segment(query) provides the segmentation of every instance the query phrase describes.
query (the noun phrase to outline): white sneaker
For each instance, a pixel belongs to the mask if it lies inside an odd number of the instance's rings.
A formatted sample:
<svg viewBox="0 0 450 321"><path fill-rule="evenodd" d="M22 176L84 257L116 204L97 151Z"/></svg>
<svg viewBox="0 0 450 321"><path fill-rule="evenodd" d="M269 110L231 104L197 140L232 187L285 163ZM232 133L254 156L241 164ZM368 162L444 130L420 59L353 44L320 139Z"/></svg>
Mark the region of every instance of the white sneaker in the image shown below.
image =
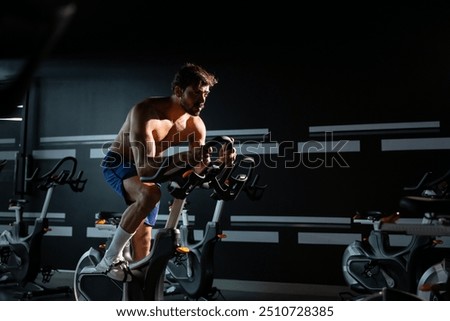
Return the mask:
<svg viewBox="0 0 450 321"><path fill-rule="evenodd" d="M123 282L128 282L132 280L132 275L130 270L128 266L128 262L123 260L117 259L110 263L108 261L105 256L95 267L86 267L82 269L81 273L100 273L105 274L112 279Z"/></svg>

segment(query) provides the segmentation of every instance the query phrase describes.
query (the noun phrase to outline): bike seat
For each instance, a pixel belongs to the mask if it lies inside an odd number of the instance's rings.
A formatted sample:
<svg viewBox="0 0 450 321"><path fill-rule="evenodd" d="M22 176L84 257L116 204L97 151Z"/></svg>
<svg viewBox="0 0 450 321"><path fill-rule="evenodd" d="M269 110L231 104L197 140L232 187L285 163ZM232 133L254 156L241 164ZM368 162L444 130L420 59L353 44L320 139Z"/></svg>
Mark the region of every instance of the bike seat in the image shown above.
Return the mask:
<svg viewBox="0 0 450 321"><path fill-rule="evenodd" d="M431 198L416 196L406 196L401 199L399 204L400 208L402 214L408 214L413 215L418 217L422 217L424 213L446 214L450 214L450 199L439 199Z"/></svg>

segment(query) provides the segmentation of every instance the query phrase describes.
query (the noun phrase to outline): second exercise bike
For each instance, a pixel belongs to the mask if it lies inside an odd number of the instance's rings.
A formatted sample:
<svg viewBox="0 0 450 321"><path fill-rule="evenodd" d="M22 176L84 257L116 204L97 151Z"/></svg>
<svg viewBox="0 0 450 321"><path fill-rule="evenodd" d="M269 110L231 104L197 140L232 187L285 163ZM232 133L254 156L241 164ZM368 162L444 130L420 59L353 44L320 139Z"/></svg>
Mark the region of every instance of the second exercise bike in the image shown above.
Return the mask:
<svg viewBox="0 0 450 321"><path fill-rule="evenodd" d="M55 188L59 186L68 185L73 192L82 192L87 180L82 178L83 171L80 171L76 177L77 163L76 157L65 157L58 162L50 171L43 175L38 176L38 170L27 180L37 182L37 189L47 192L39 217L35 219L34 224L29 233L29 227L24 218L24 205L29 202L24 199L11 199L9 205L9 209L15 212L15 220L12 224L12 228L4 231L0 234L0 284L16 284L23 289L23 299L29 299L36 296L51 295L58 293L65 293L69 294L73 291L70 287L48 288L37 284L35 280L40 272L42 273L44 282L48 282L51 275L51 271L46 271L42 268L41 263L42 240L44 236L50 229L47 216L48 210L53 194ZM24 290L32 284L39 290Z"/></svg>
<svg viewBox="0 0 450 321"><path fill-rule="evenodd" d="M405 189L410 194L420 193L420 196L408 195L401 198L399 204L399 212L391 215L385 215L379 212L371 212L353 217L352 221L353 225L369 226L361 240L356 240L345 249L342 261L343 273L346 281L350 288L356 292L363 294L372 294L388 289L393 289L415 295L426 289L424 285L434 281L444 283L443 276L448 276L446 269L442 267L444 260L441 253L437 251L437 246L441 243L438 237L450 235L450 228L447 217L450 213L450 200L441 191L443 184L448 179L448 174L430 183L426 182L426 174L416 187ZM391 246L390 239L394 234L409 235L409 243L405 246ZM421 224L407 224L400 221L402 214L410 217L421 218ZM436 267L433 271L429 270L432 266ZM429 274L428 278L423 276ZM423 297L427 295L422 293Z"/></svg>

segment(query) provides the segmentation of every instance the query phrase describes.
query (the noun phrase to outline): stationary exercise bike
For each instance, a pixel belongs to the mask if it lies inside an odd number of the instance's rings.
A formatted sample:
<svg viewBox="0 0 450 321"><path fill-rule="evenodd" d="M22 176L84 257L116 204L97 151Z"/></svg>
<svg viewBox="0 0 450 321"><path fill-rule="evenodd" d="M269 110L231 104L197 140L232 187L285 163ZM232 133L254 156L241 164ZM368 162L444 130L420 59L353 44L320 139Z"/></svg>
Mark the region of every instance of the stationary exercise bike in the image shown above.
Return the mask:
<svg viewBox="0 0 450 321"><path fill-rule="evenodd" d="M154 176L150 177L141 177L141 181L161 183L168 182L168 191L174 198L172 208L164 228L158 230L154 238L150 253L144 258L136 262L130 262L127 270L131 277L131 281L127 282L118 281L110 278L104 273L97 272L84 274L83 269L90 266L96 266L105 254L102 250L91 248L83 254L77 265L74 280L74 293L77 301L99 301L164 300L164 280L166 265L175 255L184 255L190 250L180 245L180 233L177 227L180 215L183 209L187 196L195 189L202 184L211 172L216 174L226 169L212 161L204 173L198 175L187 167L177 167L168 171L168 167L171 163L171 157L167 157ZM207 149L216 147L216 151L226 148L233 148L233 140L226 136L220 136L204 144Z"/></svg>
<svg viewBox="0 0 450 321"><path fill-rule="evenodd" d="M41 271L44 277L44 283L49 281L51 276L49 271L43 271L41 264L41 245L43 237L50 229L47 216L48 209L54 190L58 186L69 185L72 191L77 192L82 192L87 180L82 178L83 173L81 170L76 177L77 160L73 157L65 157L58 162L50 171L38 178L37 169L29 180L38 183L37 188L47 193L42 208L40 216L34 220L34 225L30 233L28 231L28 226L23 217L24 211L24 207L27 201L23 199L11 199L9 205L9 209L15 211L15 220L12 224L12 229L3 231L0 235L0 284L16 284L23 288L31 283L38 287L38 291L25 291L24 298L61 293L71 293L71 287L63 287L52 289L35 284L35 280Z"/></svg>
<svg viewBox="0 0 450 321"><path fill-rule="evenodd" d="M439 267L434 264L443 264L443 259L434 249L439 243L438 236L450 235L450 228L447 217L450 213L450 201L447 197L447 192L443 190L443 186L447 186L448 174L430 183L426 182L428 175L427 173L416 187L404 189L410 194L401 198L399 204L399 213L388 215L378 212L371 212L353 217L352 224L371 226L369 230L363 234L362 240L356 240L345 249L342 261L343 273L346 281L352 290L364 294L376 293L388 289L395 289L401 292L410 293L415 295L418 289L424 289L423 285L429 281L438 281L444 283L442 279L443 268L427 273L434 275L439 274L440 278L430 277L420 280L426 271L432 266ZM389 237L395 234L406 234L411 236L408 244L404 247L394 247L390 245ZM406 224L399 221L401 214L410 217L422 218L421 224Z"/></svg>
<svg viewBox="0 0 450 321"><path fill-rule="evenodd" d="M224 203L236 199L241 191L246 191L252 200L262 197L262 190L266 187L256 185L257 179L256 177L251 186L247 186L248 180L251 176L255 163L254 159L250 157L244 157L232 167L222 173L220 177L215 177L204 185L214 190L210 197L216 201L215 209L211 221L207 222L202 239L198 242L194 241L193 226L189 224L188 216L186 208L182 213L182 218L180 226L181 245L186 247L190 250L185 256L176 256L168 262L166 270L166 285L165 294L170 295L182 293L188 300L210 300L214 298L219 291L213 286L214 274L214 260L215 246L221 239L227 237L223 233L220 222L221 217L223 210Z"/></svg>

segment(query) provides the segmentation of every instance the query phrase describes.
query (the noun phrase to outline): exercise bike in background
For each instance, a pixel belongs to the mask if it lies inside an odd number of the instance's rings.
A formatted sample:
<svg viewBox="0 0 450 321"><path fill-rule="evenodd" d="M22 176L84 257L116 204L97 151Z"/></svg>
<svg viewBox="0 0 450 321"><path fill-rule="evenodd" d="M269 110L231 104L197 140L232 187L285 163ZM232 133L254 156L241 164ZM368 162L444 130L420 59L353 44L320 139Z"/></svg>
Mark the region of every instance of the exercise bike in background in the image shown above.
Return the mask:
<svg viewBox="0 0 450 321"><path fill-rule="evenodd" d="M404 188L409 195L402 197L399 203L399 213L388 215L378 212L370 212L365 215L359 214L351 219L354 226L369 226L361 240L357 240L350 244L344 252L342 263L344 277L351 290L364 295L378 293L387 289L394 289L400 293L408 293L423 299L442 299L447 297L448 285L448 266L444 255L436 249L442 243L439 237L450 235L450 202L447 183L450 176L450 172L427 184L428 173L415 188ZM410 236L410 242L404 247L395 247L390 245L390 237L396 234L405 234ZM401 222L404 216L422 219L420 224L405 223Z"/></svg>
<svg viewBox="0 0 450 321"><path fill-rule="evenodd" d="M58 162L50 171L43 175L38 177L37 169L29 180L37 183L37 189L47 192L42 208L40 216L36 218L30 232L29 227L24 218L24 207L27 201L23 199L11 199L9 205L9 209L15 211L15 220L12 224L12 229L3 231L0 235L0 284L7 285L16 285L23 289L23 299L29 299L33 297L61 293L65 293L69 294L73 291L70 287L48 288L37 284L35 281L41 271L43 278L43 283L49 282L51 277L51 271L41 268L41 245L43 237L50 229L48 222L47 213L54 190L58 186L69 185L72 191L77 192L83 192L87 179L82 179L83 171L80 171L76 178L77 160L73 157L65 157ZM39 290L25 290L28 285L34 285Z"/></svg>

